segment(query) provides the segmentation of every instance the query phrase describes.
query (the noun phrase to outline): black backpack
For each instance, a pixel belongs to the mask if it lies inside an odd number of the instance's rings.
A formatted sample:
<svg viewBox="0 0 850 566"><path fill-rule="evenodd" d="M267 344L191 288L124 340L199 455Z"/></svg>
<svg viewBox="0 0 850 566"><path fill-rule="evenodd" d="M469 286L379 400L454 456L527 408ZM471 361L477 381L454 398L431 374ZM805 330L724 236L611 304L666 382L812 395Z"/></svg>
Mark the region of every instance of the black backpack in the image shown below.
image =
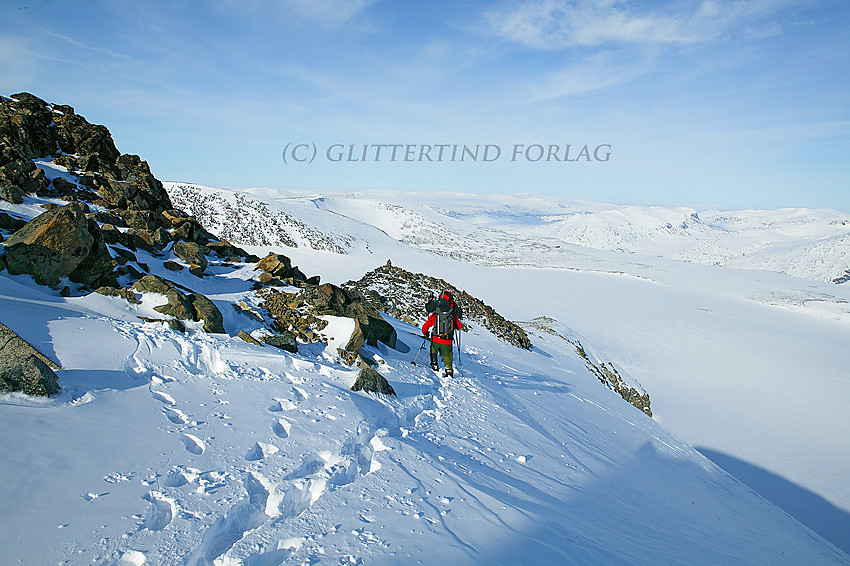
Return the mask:
<svg viewBox="0 0 850 566"><path fill-rule="evenodd" d="M436 305L434 313L435 317L434 334L444 339L449 339L453 333L454 327L454 311L452 306L445 298L441 298Z"/></svg>

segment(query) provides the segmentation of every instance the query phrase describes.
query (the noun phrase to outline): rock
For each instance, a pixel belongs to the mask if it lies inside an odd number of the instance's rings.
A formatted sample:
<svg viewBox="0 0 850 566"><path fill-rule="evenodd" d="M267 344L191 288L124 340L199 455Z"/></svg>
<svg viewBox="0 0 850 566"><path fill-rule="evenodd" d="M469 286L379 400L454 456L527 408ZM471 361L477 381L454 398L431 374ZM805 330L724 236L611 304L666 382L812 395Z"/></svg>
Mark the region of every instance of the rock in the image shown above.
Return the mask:
<svg viewBox="0 0 850 566"><path fill-rule="evenodd" d="M141 304L140 300L136 298L135 293L129 289L109 287L104 286L96 289L95 292L106 296L113 296L122 298L133 304Z"/></svg>
<svg viewBox="0 0 850 566"><path fill-rule="evenodd" d="M291 260L285 255L271 253L258 262L255 270L259 270L271 274L272 276L290 284L297 282L300 283L305 281L306 277L298 268L291 265ZM289 279L293 281L286 281Z"/></svg>
<svg viewBox="0 0 850 566"><path fill-rule="evenodd" d="M75 184L72 183L61 177L56 177L52 182L53 188L53 193L57 195L71 195L75 193L77 188Z"/></svg>
<svg viewBox="0 0 850 566"><path fill-rule="evenodd" d="M184 266L171 260L163 262L163 267L171 271L179 272L183 270Z"/></svg>
<svg viewBox="0 0 850 566"><path fill-rule="evenodd" d="M189 268L189 272L193 275L199 278L203 278L204 276L204 270L201 266L195 265L191 265Z"/></svg>
<svg viewBox="0 0 850 566"><path fill-rule="evenodd" d="M154 229L151 233L152 241L154 246L157 250L161 250L166 247L168 243L172 242L171 234L166 230L160 227Z"/></svg>
<svg viewBox="0 0 850 566"><path fill-rule="evenodd" d="M263 346L263 344L255 338L243 330L238 333L236 337L241 339L246 342L259 346Z"/></svg>
<svg viewBox="0 0 850 566"><path fill-rule="evenodd" d="M69 297L71 293L71 290L69 286L64 286L60 292L60 296L65 297Z"/></svg>
<svg viewBox="0 0 850 566"><path fill-rule="evenodd" d="M262 337L262 341L268 344L281 349L294 353L298 352L296 336L292 333L287 331L282 331L277 334Z"/></svg>
<svg viewBox="0 0 850 566"><path fill-rule="evenodd" d="M53 286L61 279L73 275L72 280L88 285L110 273L114 266L95 222L90 227L83 204L72 203L66 206L41 214L11 236L5 243L8 269L13 274L31 274L39 284Z"/></svg>
<svg viewBox="0 0 850 566"><path fill-rule="evenodd" d="M173 282L158 276L151 274L147 274L137 281L132 287L133 290L142 293L157 293L165 295L168 290L176 288L176 286Z"/></svg>
<svg viewBox="0 0 850 566"><path fill-rule="evenodd" d="M394 349L396 348L397 340L397 334L395 328L381 317L367 316L368 324L362 326L365 337L366 343L371 346L376 346L379 341Z"/></svg>
<svg viewBox="0 0 850 566"><path fill-rule="evenodd" d="M206 270L208 263L206 256L208 252L207 248L194 242L178 241L174 243L172 250L178 257L188 264L200 267L201 274Z"/></svg>
<svg viewBox="0 0 850 566"><path fill-rule="evenodd" d="M344 348L345 351L352 352L356 352L365 344L365 335L359 321L355 319L355 324L354 329L349 340Z"/></svg>
<svg viewBox="0 0 850 566"><path fill-rule="evenodd" d="M354 384L351 388L352 391L361 391L379 393L389 395L396 395L395 391L385 378L376 370L370 367L366 366L362 367Z"/></svg>
<svg viewBox="0 0 850 566"><path fill-rule="evenodd" d="M178 225L172 232L172 240L177 241L194 242L200 245L205 245L211 241L217 240L218 238L206 231L193 217Z"/></svg>
<svg viewBox="0 0 850 566"><path fill-rule="evenodd" d="M240 301L233 304L235 310L240 313L258 322L262 323L266 322L265 321L264 317L255 309L249 305L244 301Z"/></svg>
<svg viewBox="0 0 850 566"><path fill-rule="evenodd" d="M167 304L154 307L154 310L163 314L169 315L182 320L196 320L195 315L195 310L192 302L186 294L177 288L171 288L164 293L168 300Z"/></svg>
<svg viewBox="0 0 850 566"><path fill-rule="evenodd" d="M209 333L226 333L223 324L223 317L219 309L210 299L203 295L198 293L193 293L189 297L194 308L195 314L194 320L204 320L204 330Z"/></svg>
<svg viewBox="0 0 850 566"><path fill-rule="evenodd" d="M124 233L124 240L127 246L132 249L141 249L151 254L155 253L155 247L153 237L149 232L135 228L131 228Z"/></svg>
<svg viewBox="0 0 850 566"><path fill-rule="evenodd" d="M102 236L106 244L124 244L127 240L124 235L114 225L108 224L104 224L100 227Z"/></svg>
<svg viewBox="0 0 850 566"><path fill-rule="evenodd" d="M112 247L111 250L116 256L115 260L117 261L119 265L123 265L129 262L136 262L138 257L130 251L123 248L117 247Z"/></svg>
<svg viewBox="0 0 850 566"><path fill-rule="evenodd" d="M26 221L15 217L1 211L0 212L0 229L16 231L26 225Z"/></svg>
<svg viewBox="0 0 850 566"><path fill-rule="evenodd" d="M116 212L126 223L128 227L137 229L142 231L149 232L158 227L158 221L159 217L150 210L117 210Z"/></svg>
<svg viewBox="0 0 850 566"><path fill-rule="evenodd" d="M0 391L18 391L31 395L49 396L58 393L60 389L57 376L53 370L62 368L44 356L9 328L0 323Z"/></svg>
<svg viewBox="0 0 850 566"><path fill-rule="evenodd" d="M260 283L265 285L270 284L275 278L271 275L273 274L266 272L264 272L259 275L257 279Z"/></svg>

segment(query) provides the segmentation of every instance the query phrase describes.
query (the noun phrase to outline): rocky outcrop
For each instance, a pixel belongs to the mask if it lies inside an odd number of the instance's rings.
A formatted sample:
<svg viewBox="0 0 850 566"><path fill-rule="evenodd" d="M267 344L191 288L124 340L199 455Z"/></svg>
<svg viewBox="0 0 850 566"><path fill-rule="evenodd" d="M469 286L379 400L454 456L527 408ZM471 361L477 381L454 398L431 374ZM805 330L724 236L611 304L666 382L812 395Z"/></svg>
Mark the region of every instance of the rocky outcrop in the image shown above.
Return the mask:
<svg viewBox="0 0 850 566"><path fill-rule="evenodd" d="M24 194L47 192L49 183L33 164L32 159L52 156L71 171L77 168L83 184L100 198L99 204L115 209L148 210L157 213L173 209L170 199L160 182L152 175L148 164L135 155L119 153L107 128L101 125L92 124L74 112L72 107L64 105L49 105L39 98L27 93L18 93L0 103L0 198L18 203ZM54 191L68 193L72 187L54 183Z"/></svg>
<svg viewBox="0 0 850 566"><path fill-rule="evenodd" d="M223 318L221 312L211 300L202 294L191 292L186 292L171 281L148 273L133 285L132 290L142 293L156 293L166 296L168 303L153 308L161 313L181 320L204 321L204 331L212 333L225 333L223 326Z"/></svg>
<svg viewBox="0 0 850 566"><path fill-rule="evenodd" d="M396 347L397 335L395 329L383 319L379 311L372 306L360 293L342 288L332 284L324 284L317 286L305 286L303 290L305 300L312 305L319 315L330 315L353 318L357 321L367 344L371 346L376 346L379 340L392 348Z"/></svg>
<svg viewBox="0 0 850 566"><path fill-rule="evenodd" d="M112 271L116 265L106 248L100 231L95 222L86 218L86 206L77 202L43 213L18 230L4 243L6 250L5 257L8 270L13 274L30 274L40 284L50 286L58 284L61 279L67 277L73 281L85 285L98 286L113 282Z"/></svg>
<svg viewBox="0 0 850 566"><path fill-rule="evenodd" d="M209 251L206 247L201 246L194 242L187 242L179 241L174 243L172 250L177 256L185 262L190 265L190 271L196 274L200 272L201 276L208 266L208 261L206 255Z"/></svg>
<svg viewBox="0 0 850 566"><path fill-rule="evenodd" d="M420 327L428 316L424 307L430 296L438 296L444 290L450 291L463 310L465 320L474 322L487 329L500 339L520 348L530 349L532 345L526 333L519 325L507 320L485 303L444 280L418 273L413 273L394 266L388 261L386 265L380 267L368 273L358 281L350 281L342 285L346 290L359 292L370 309L385 312L395 318Z"/></svg>
<svg viewBox="0 0 850 566"><path fill-rule="evenodd" d="M58 365L44 356L9 328L0 323L0 391L9 392L18 391L31 395L49 396L58 393L60 389L54 369L61 369Z"/></svg>
<svg viewBox="0 0 850 566"><path fill-rule="evenodd" d="M284 284L300 286L308 281L307 276L296 267L291 265L291 261L286 255L271 253L259 261L255 269L263 272L259 278L260 282L266 284ZM319 278L311 278L310 284L318 284Z"/></svg>
<svg viewBox="0 0 850 566"><path fill-rule="evenodd" d="M327 339L321 332L328 326L326 321L318 317L318 314L312 306L304 300L303 293L288 293L269 288L260 291L259 295L265 300L259 306L267 311L273 318L271 325L272 330L281 333L286 332L291 333L299 339L306 343L323 342L327 343Z"/></svg>

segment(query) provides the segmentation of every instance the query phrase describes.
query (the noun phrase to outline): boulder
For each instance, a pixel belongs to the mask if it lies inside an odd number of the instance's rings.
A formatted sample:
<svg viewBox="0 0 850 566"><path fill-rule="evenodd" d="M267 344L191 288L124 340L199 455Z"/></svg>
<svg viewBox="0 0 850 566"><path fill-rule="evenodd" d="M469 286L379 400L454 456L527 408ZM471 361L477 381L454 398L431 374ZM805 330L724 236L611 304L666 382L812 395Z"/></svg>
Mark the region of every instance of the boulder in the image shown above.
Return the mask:
<svg viewBox="0 0 850 566"><path fill-rule="evenodd" d="M241 339L244 341L257 346L262 346L263 344L255 338L243 330L237 333L236 337Z"/></svg>
<svg viewBox="0 0 850 566"><path fill-rule="evenodd" d="M385 378L376 370L366 365L363 365L354 384L351 388L352 391L361 391L379 393L389 395L396 395L395 391Z"/></svg>
<svg viewBox="0 0 850 566"><path fill-rule="evenodd" d="M132 287L134 291L145 293L156 293L164 295L169 299L167 304L154 307L158 312L183 320L204 321L204 330L211 333L224 333L223 322L223 317L220 311L210 299L199 293L187 293L177 287L175 283L155 275L149 274L140 278Z"/></svg>
<svg viewBox="0 0 850 566"><path fill-rule="evenodd" d="M355 319L355 324L354 329L349 340L344 348L345 351L352 352L357 352L364 344L366 340L362 327L359 321Z"/></svg>
<svg viewBox="0 0 850 566"><path fill-rule="evenodd" d="M296 336L292 333L287 331L282 331L276 334L262 337L262 341L273 346L296 354L298 351Z"/></svg>
<svg viewBox="0 0 850 566"><path fill-rule="evenodd" d="M184 266L180 264L173 261L165 261L162 266L171 271L175 271L176 272L184 270Z"/></svg>
<svg viewBox="0 0 850 566"><path fill-rule="evenodd" d="M362 326L363 331L366 343L371 346L376 346L379 341L394 349L396 348L397 340L397 334L394 327L379 316L367 316L368 323Z"/></svg>
<svg viewBox="0 0 850 566"><path fill-rule="evenodd" d="M189 296L195 312L195 316L194 320L204 320L204 330L209 333L225 333L222 314L216 305L207 297L198 293L194 293Z"/></svg>
<svg viewBox="0 0 850 566"><path fill-rule="evenodd" d="M95 222L89 222L85 215L85 205L72 203L66 206L41 214L16 232L5 242L7 266L11 274L31 274L40 285L55 286L62 278L70 276L72 280L89 285L110 274L114 266Z"/></svg>
<svg viewBox="0 0 850 566"><path fill-rule="evenodd" d="M0 212L0 229L7 230L16 231L26 225L26 221L15 217L1 211Z"/></svg>
<svg viewBox="0 0 850 566"><path fill-rule="evenodd" d="M0 323L0 391L18 391L31 395L39 395L46 396L58 393L60 389L57 377L53 369L60 369L59 366L44 356L9 328Z"/></svg>
<svg viewBox="0 0 850 566"><path fill-rule="evenodd" d="M175 287L166 291L165 295L168 300L167 304L154 307L154 310L163 314L172 316L182 320L196 320L194 307L190 298L183 292Z"/></svg>
<svg viewBox="0 0 850 566"><path fill-rule="evenodd" d="M194 242L189 242L179 241L174 243L172 250L178 257L191 266L199 266L201 272L205 271L208 265L206 255L208 252L207 247L201 246Z"/></svg>

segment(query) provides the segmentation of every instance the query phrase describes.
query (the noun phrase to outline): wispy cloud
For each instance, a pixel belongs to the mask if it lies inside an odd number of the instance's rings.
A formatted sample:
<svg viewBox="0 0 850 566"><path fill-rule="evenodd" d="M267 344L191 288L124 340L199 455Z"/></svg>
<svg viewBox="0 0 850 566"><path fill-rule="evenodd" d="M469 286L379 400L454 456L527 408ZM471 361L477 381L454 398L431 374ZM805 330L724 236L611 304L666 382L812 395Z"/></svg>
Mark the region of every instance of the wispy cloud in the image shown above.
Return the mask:
<svg viewBox="0 0 850 566"><path fill-rule="evenodd" d="M350 25L372 6L382 0L232 0L221 0L218 4L219 8L235 17L250 20L253 24L262 26L273 25L289 28L307 25L315 29L335 29L346 25Z"/></svg>
<svg viewBox="0 0 850 566"><path fill-rule="evenodd" d="M731 30L770 16L789 4L783 0L706 0L695 6L691 4L678 4L647 9L638 4L617 0L592 0L579 2L570 0L528 0L518 5L512 4L488 13L486 18L492 32L504 39L538 49L553 50L571 47L589 47L607 44L647 43L662 44L689 44L709 41ZM776 34L779 30L775 22L766 22L760 29Z"/></svg>

